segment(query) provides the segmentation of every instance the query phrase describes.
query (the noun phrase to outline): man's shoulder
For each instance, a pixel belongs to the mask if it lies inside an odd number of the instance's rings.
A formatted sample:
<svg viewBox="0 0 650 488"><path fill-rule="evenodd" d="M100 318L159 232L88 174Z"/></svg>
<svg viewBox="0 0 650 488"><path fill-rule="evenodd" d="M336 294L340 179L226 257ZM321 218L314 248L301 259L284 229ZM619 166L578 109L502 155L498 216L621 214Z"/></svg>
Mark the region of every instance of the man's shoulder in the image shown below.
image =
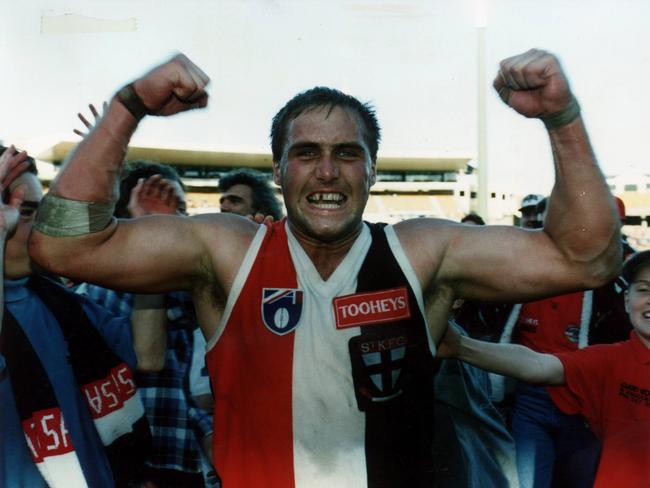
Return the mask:
<svg viewBox="0 0 650 488"><path fill-rule="evenodd" d="M469 227L450 220L439 218L416 218L401 221L391 225L398 237L402 240L414 238L428 238L433 239L437 238L441 239L449 233L456 230Z"/></svg>
<svg viewBox="0 0 650 488"><path fill-rule="evenodd" d="M194 224L194 234L207 248L211 252L218 250L219 254L226 256L233 255L245 251L258 233L261 225L249 219L235 214L227 213L219 213L217 214L206 214L194 216L191 219Z"/></svg>
<svg viewBox="0 0 650 488"><path fill-rule="evenodd" d="M465 226L445 219L429 218L417 218L399 222L388 227L388 233L393 231L398 241L412 265L415 269L428 270L432 273L438 268L448 244L453 236L455 231Z"/></svg>

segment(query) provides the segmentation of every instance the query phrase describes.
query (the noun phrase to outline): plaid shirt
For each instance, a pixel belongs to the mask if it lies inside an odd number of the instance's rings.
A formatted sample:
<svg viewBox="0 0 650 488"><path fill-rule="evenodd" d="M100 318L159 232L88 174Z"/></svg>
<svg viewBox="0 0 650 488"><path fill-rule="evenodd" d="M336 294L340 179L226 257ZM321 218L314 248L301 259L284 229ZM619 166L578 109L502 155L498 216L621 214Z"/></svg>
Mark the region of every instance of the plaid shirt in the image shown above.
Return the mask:
<svg viewBox="0 0 650 488"><path fill-rule="evenodd" d="M128 293L115 291L91 284L85 283L81 283L73 289L77 293L86 296L109 311L112 315L130 318L133 305L133 295Z"/></svg>
<svg viewBox="0 0 650 488"><path fill-rule="evenodd" d="M168 293L165 298L168 322L166 357L163 369L157 373L136 372L136 379L150 425L153 438L153 451L146 463L155 468L170 469L195 473L201 472L200 440L212 433L212 417L196 406L189 393L189 375L193 353L193 331L196 327L197 322L191 300L187 293ZM82 284L77 288L77 292L85 295L119 315L130 315L133 302L133 295L111 291L94 285Z"/></svg>

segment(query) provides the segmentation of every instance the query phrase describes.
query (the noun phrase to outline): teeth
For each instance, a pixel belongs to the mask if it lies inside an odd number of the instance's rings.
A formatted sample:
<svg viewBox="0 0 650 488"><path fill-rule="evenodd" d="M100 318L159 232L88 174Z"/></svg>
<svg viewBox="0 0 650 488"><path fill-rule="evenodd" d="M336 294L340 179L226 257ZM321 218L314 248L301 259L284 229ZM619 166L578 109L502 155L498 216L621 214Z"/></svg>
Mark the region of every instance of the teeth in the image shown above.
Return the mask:
<svg viewBox="0 0 650 488"><path fill-rule="evenodd" d="M319 208L328 209L333 209L337 208L342 204L344 200L344 196L339 193L314 193L307 198L309 202Z"/></svg>
<svg viewBox="0 0 650 488"><path fill-rule="evenodd" d="M325 194L320 194L320 196L321 200L328 201L338 201L342 200L342 196L340 194L330 193L323 193Z"/></svg>
<svg viewBox="0 0 650 488"><path fill-rule="evenodd" d="M644 318L649 319L650 319L650 312L644 312L642 315Z"/></svg>

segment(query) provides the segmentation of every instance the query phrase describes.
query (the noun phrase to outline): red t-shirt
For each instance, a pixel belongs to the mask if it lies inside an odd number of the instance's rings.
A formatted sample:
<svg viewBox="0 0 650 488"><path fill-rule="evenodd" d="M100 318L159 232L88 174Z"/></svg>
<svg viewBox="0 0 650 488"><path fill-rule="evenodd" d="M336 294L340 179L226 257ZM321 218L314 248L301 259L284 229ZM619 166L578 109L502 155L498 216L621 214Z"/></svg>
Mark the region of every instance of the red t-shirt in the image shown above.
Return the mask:
<svg viewBox="0 0 650 488"><path fill-rule="evenodd" d="M596 345L577 351L556 354L564 366L566 386L547 388L556 406L567 414L581 414L586 418L592 429L602 441L602 452L594 487L604 488L621 487L650 487L650 351L633 331L630 340L616 344Z"/></svg>
<svg viewBox="0 0 650 488"><path fill-rule="evenodd" d="M572 351L578 349L578 345L584 292L577 292L527 303L522 306L516 325L516 334L514 341L541 353L552 353L566 351Z"/></svg>

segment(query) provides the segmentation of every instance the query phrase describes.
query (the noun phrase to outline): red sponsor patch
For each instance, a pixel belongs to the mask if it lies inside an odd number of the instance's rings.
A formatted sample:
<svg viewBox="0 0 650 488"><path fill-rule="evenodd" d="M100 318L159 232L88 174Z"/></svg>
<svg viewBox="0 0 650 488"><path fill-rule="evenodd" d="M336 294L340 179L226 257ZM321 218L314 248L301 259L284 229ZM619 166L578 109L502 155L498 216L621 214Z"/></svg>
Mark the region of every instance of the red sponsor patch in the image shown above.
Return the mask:
<svg viewBox="0 0 650 488"><path fill-rule="evenodd" d="M335 298L333 302L337 330L352 327L365 325L386 323L410 318L411 314L409 305L408 294L406 287L348 295Z"/></svg>

